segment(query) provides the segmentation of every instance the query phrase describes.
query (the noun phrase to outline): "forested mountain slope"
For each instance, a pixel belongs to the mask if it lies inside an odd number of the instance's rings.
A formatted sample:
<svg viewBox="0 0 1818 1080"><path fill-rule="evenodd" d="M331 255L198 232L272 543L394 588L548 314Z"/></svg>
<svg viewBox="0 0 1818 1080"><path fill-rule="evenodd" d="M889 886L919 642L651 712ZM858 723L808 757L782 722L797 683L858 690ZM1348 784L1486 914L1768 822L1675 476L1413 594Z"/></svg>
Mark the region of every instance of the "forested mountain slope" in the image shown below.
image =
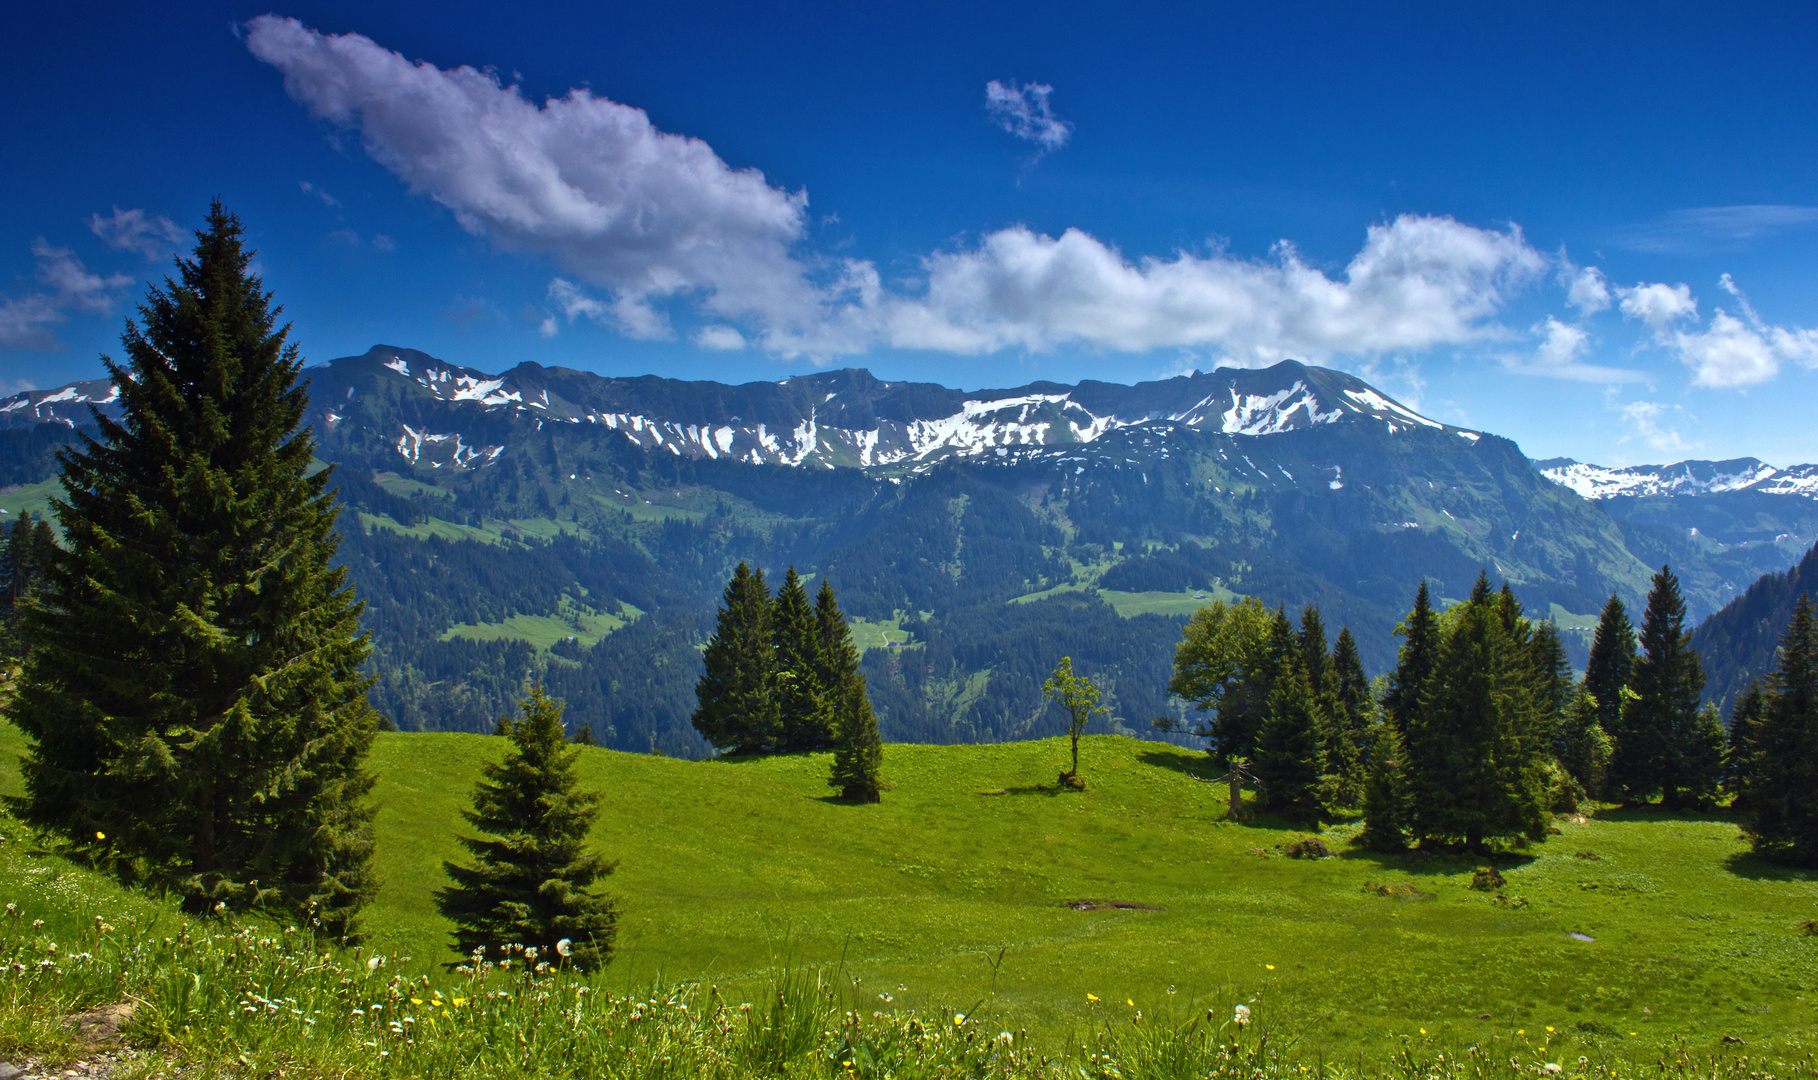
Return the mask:
<svg viewBox="0 0 1818 1080"><path fill-rule="evenodd" d="M1257 595L1270 604L1321 604L1327 627L1351 626L1368 667L1382 671L1395 654L1394 628L1424 576L1438 599L1464 597L1480 567L1511 583L1532 612L1585 627L1612 590L1638 606L1652 567L1672 561L1697 618L1738 594L1788 542L1758 541L1743 522L1739 541L1691 536L1588 499L1542 474L1509 440L1428 420L1351 376L1288 361L1262 371L1227 369L1133 386L1049 384L970 393L843 370L743 386L604 376L525 364L497 376L387 346L311 369L312 420L345 502L343 558L368 606L378 707L407 729L488 730L532 671L569 702L568 719L616 748L694 755L706 750L688 723L701 646L721 587L737 560L828 575L869 650L864 663L886 738L941 742L1033 737L1060 730L1038 688L1061 654L1106 686L1115 726L1138 732L1178 706L1164 696L1170 658L1184 617L1212 596ZM54 444L73 435L65 411L43 423L0 431L0 481L18 485L51 475ZM65 407L57 392L34 392L4 416ZM103 387L84 387L76 395L107 404ZM1802 508L1810 499L1754 492Z"/></svg>
<svg viewBox="0 0 1818 1080"><path fill-rule="evenodd" d="M1699 653L1707 677L1704 699L1716 703L1726 720L1735 701L1753 680L1763 678L1778 665L1777 650L1788 628L1797 600L1802 596L1818 597L1818 546L1813 547L1793 568L1763 576L1739 597L1701 623L1693 634L1692 645Z"/></svg>

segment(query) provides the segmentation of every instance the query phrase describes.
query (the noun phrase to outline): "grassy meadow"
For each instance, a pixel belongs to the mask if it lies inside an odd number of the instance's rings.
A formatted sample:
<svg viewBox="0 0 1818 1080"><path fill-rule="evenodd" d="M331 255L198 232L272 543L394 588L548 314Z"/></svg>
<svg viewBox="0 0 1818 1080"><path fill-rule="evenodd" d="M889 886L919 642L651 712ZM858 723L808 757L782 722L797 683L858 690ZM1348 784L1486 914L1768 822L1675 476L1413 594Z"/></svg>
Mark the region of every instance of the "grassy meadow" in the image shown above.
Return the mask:
<svg viewBox="0 0 1818 1080"><path fill-rule="evenodd" d="M884 803L850 806L829 798L826 755L701 763L584 748L583 781L607 796L593 839L621 864L609 887L623 901L619 953L607 980L628 990L657 980L706 980L736 990L761 984L778 965L843 965L883 1007L964 1007L978 1000L1034 1029L1065 1030L1206 995L1259 999L1298 1036L1301 1054L1378 1057L1409 1035L1461 1044L1511 1040L1543 1053L1651 1058L1676 1036L1709 1045L1729 1036L1790 1052L1818 1038L1818 940L1801 925L1818 915L1818 878L1754 861L1724 813L1672 816L1610 811L1558 822L1559 835L1499 864L1508 881L1497 895L1469 888L1479 860L1386 858L1352 849L1347 825L1324 832L1335 858L1289 859L1280 849L1303 832L1224 821L1224 789L1196 782L1204 755L1122 737L1092 736L1080 748L1087 792L1060 794L1048 788L1065 759L1064 740L961 747L887 746ZM475 734L382 735L375 750L383 890L367 919L374 945L424 970L451 958L433 900L444 858L459 858L460 812L480 766L504 744ZM0 737L0 792L16 792L17 732Z"/></svg>

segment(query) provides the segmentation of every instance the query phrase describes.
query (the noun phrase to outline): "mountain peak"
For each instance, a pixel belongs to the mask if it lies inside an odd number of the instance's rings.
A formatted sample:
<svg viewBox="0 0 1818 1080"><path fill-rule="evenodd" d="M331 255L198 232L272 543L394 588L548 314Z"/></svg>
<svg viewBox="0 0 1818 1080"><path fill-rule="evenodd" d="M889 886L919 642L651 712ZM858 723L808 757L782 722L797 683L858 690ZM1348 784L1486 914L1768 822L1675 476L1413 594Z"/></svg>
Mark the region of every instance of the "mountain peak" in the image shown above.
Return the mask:
<svg viewBox="0 0 1818 1080"><path fill-rule="evenodd" d="M1703 495L1735 491L1756 491L1771 494L1790 494L1818 498L1818 465L1797 465L1779 469L1750 456L1720 461L1684 460L1662 465L1640 465L1617 468L1579 462L1567 457L1535 461L1535 467L1550 480L1593 500L1627 497Z"/></svg>

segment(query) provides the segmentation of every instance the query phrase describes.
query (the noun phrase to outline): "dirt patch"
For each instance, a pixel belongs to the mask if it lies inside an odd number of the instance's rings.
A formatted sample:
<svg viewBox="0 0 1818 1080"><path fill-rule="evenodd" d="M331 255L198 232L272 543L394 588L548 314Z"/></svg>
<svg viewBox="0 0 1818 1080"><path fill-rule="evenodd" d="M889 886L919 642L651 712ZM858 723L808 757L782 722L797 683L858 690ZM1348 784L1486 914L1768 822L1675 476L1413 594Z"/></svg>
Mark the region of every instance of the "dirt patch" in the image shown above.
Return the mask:
<svg viewBox="0 0 1818 1080"><path fill-rule="evenodd" d="M1429 900L1434 898L1436 894L1423 891L1409 884L1384 885L1367 882L1362 887L1362 891L1368 894L1391 898L1407 900Z"/></svg>
<svg viewBox="0 0 1818 1080"><path fill-rule="evenodd" d="M1161 911L1165 909L1158 906L1135 902L1105 899L1081 898L1063 901L1063 906L1077 911L1121 910Z"/></svg>
<svg viewBox="0 0 1818 1080"><path fill-rule="evenodd" d="M983 796L1001 796L1009 794L1008 789L1002 788L991 790L982 790L977 793Z"/></svg>
<svg viewBox="0 0 1818 1080"><path fill-rule="evenodd" d="M1322 859L1331 857L1332 852L1322 839L1315 837L1305 837L1293 841L1285 846L1284 852L1288 857L1302 859Z"/></svg>

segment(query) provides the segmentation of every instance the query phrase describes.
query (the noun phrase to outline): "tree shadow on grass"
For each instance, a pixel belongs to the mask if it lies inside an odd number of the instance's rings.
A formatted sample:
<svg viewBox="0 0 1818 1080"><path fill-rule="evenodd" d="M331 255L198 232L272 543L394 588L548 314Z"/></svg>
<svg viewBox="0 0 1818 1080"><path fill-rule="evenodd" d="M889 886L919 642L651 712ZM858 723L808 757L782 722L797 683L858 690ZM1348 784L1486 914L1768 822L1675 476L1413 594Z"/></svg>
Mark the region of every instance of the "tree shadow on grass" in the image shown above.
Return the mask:
<svg viewBox="0 0 1818 1080"><path fill-rule="evenodd" d="M1732 874L1750 880L1801 882L1810 883L1818 880L1818 871L1773 862L1753 852L1735 852L1725 859L1725 866Z"/></svg>
<svg viewBox="0 0 1818 1080"><path fill-rule="evenodd" d="M1668 808L1655 804L1644 804L1637 806L1628 805L1597 810L1594 820L1615 823L1665 823L1674 822L1712 824L1735 824L1739 817L1727 807L1691 808Z"/></svg>
<svg viewBox="0 0 1818 1080"><path fill-rule="evenodd" d="M1502 871L1521 869L1536 861L1538 854L1532 851L1517 850L1477 852L1445 849L1381 852L1358 846L1348 845L1332 854L1346 863L1426 876L1443 876L1469 873L1488 864Z"/></svg>
<svg viewBox="0 0 1818 1080"><path fill-rule="evenodd" d="M1136 758L1144 764L1164 768L1190 776L1196 779L1207 780L1220 776L1223 771L1207 753L1163 746L1155 749L1142 751Z"/></svg>

